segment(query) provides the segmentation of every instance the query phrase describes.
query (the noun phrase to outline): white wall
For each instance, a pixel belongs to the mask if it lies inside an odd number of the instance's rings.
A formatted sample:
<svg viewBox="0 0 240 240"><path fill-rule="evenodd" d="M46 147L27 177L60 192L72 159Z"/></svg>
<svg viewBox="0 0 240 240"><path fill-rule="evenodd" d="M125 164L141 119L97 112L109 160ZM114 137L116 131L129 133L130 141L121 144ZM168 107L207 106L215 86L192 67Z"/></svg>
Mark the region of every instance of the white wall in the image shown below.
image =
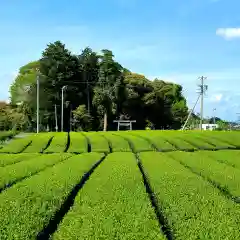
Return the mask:
<svg viewBox="0 0 240 240"><path fill-rule="evenodd" d="M217 128L218 128L218 124L202 124L202 129L205 130L213 130Z"/></svg>

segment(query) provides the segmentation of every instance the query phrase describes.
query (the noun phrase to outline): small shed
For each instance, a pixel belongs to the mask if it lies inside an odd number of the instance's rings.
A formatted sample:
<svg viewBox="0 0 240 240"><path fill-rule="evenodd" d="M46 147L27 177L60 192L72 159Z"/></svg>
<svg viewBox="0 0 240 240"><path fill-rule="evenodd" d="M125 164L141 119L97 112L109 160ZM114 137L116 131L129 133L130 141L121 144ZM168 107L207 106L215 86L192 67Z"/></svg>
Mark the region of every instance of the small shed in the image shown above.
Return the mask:
<svg viewBox="0 0 240 240"><path fill-rule="evenodd" d="M214 130L218 128L218 124L202 124L202 129L205 130L210 130L210 131Z"/></svg>

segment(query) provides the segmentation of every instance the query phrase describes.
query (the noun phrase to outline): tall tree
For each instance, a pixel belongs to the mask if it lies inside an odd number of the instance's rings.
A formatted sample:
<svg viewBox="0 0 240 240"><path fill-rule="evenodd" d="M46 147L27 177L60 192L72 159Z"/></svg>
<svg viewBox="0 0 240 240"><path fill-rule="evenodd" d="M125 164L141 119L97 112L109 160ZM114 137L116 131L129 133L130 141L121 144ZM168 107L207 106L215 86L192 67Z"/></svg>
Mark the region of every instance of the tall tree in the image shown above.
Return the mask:
<svg viewBox="0 0 240 240"><path fill-rule="evenodd" d="M98 82L94 90L94 95L93 102L97 109L99 114L103 119L104 125L102 130L107 131L108 117L116 113L117 107L117 96L119 92L119 88L122 82L123 68L119 63L115 62L113 58L114 56L112 52L108 50L104 49L102 52L103 56L100 56Z"/></svg>
<svg viewBox="0 0 240 240"><path fill-rule="evenodd" d="M21 67L17 76L13 83L10 87L10 92L11 102L12 104L16 104L22 102L26 102L30 103L32 100L31 90L33 89L35 84L36 84L37 73L39 68L40 68L40 63L39 61L35 61L27 64Z"/></svg>
<svg viewBox="0 0 240 240"><path fill-rule="evenodd" d="M58 41L48 44L43 52L40 60L31 62L20 68L18 75L10 89L12 106L22 103L17 109L25 116L27 125L32 126L36 126L36 98L37 90L36 79L39 75L40 89L39 88L40 97L40 122L45 129L47 125L53 130L55 123L55 105L58 125L60 125L61 108L62 100L62 92L63 86L67 86L64 91L64 129L68 131L73 110L76 128L84 123L87 115L91 121L91 125L87 124L84 128L91 126L92 130L107 129L113 128L112 120L126 114L131 119L137 120L137 123L133 126L137 129L144 129L146 125L154 125L156 129L163 128L179 128L187 116L187 111L186 101L182 94L182 89L181 85L166 82L157 79L153 81L148 80L145 76L136 73L132 73L114 60L114 56L111 51L104 49L100 55L87 46L79 55L73 55L62 42Z"/></svg>
<svg viewBox="0 0 240 240"><path fill-rule="evenodd" d="M97 54L90 49L92 48L86 47L79 56L79 60L81 75L81 83L78 84L82 84L81 87L83 89L83 98L86 99L84 103L86 104L87 108L88 114L91 114L92 105L93 91L94 87L96 84L98 80L98 74L99 66L98 62L99 58Z"/></svg>
<svg viewBox="0 0 240 240"><path fill-rule="evenodd" d="M24 115L27 120L28 123L30 128L34 128L33 127L36 123L36 83L37 75L41 75L39 72L40 65L40 61L35 61L27 64L21 67L17 76L13 83L12 83L10 87L10 91L11 105L14 106L22 106L17 110L23 112L20 112ZM40 96L43 97L43 95Z"/></svg>
<svg viewBox="0 0 240 240"><path fill-rule="evenodd" d="M151 83L145 76L135 73L133 73L127 72L124 77L124 81L126 85L126 90L127 96L126 100L123 105L123 111L128 114L131 118L131 119L136 120L136 124L133 126L137 129L143 129L145 126L148 113L147 113L146 109L146 105L145 101L144 96L152 91L153 87L152 88Z"/></svg>
<svg viewBox="0 0 240 240"><path fill-rule="evenodd" d="M40 60L40 69L41 73L45 76L45 80L42 84L42 88L43 88L46 96L46 100L44 106L45 110L51 113L49 116L49 120L51 121L50 125L54 124L54 106L56 103L59 113L61 108L61 98L62 90L63 86L67 86L67 91L64 92L64 102L68 101L72 104L76 104L75 108L79 105L76 103L76 99L79 95L78 89L76 87L73 83L77 81L80 77L79 62L78 57L74 55L67 49L64 44L58 41L57 42L48 44L47 47L42 54L42 58ZM65 113L64 118L64 128L70 124L65 119L69 120L69 113L67 116L67 118ZM58 122L60 119L58 116ZM76 94L71 94L74 92Z"/></svg>

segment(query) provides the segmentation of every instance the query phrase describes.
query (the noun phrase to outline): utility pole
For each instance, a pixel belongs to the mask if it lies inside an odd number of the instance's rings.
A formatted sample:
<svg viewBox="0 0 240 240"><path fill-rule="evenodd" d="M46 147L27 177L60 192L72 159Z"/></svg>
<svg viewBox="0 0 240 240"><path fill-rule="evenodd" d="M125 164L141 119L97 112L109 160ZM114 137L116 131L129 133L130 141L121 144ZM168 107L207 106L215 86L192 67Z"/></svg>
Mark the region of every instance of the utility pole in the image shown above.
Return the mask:
<svg viewBox="0 0 240 240"><path fill-rule="evenodd" d="M37 81L36 79L37 83L37 133L39 133L39 74L37 70Z"/></svg>
<svg viewBox="0 0 240 240"><path fill-rule="evenodd" d="M239 118L240 114L240 113L236 113L238 117L237 120L238 125L240 125L240 116Z"/></svg>
<svg viewBox="0 0 240 240"><path fill-rule="evenodd" d="M84 70L85 78L87 85L87 97L88 111L88 115L90 115L90 99L89 86L88 77L86 73L86 70Z"/></svg>
<svg viewBox="0 0 240 240"><path fill-rule="evenodd" d="M213 108L213 123L216 124L216 120L215 115L216 108Z"/></svg>
<svg viewBox="0 0 240 240"><path fill-rule="evenodd" d="M71 130L72 126L72 106L70 103L70 121L69 125L70 123L69 128L69 132L71 132L72 128Z"/></svg>
<svg viewBox="0 0 240 240"><path fill-rule="evenodd" d="M65 90L67 86L63 86L62 89L62 101L61 108L62 106L61 113L61 130L63 133L63 125L64 111L64 90Z"/></svg>
<svg viewBox="0 0 240 240"><path fill-rule="evenodd" d="M200 89L201 101L200 105L201 113L200 126L200 130L202 130L203 118L203 105L204 95L208 88L208 86L206 85L204 85L204 80L208 79L207 78L207 77L202 76L198 78L201 80L201 84L199 86Z"/></svg>
<svg viewBox="0 0 240 240"><path fill-rule="evenodd" d="M57 133L58 131L58 127L57 114L57 107L55 103L55 128Z"/></svg>

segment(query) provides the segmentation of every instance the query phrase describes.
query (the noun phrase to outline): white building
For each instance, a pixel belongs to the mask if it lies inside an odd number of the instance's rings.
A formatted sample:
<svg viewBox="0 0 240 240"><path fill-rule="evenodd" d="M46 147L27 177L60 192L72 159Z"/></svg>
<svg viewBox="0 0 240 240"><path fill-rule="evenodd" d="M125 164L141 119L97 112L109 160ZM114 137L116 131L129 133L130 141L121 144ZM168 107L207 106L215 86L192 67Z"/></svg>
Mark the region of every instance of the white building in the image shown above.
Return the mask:
<svg viewBox="0 0 240 240"><path fill-rule="evenodd" d="M218 124L202 124L202 129L205 130L210 130L210 131L214 130L218 128Z"/></svg>

